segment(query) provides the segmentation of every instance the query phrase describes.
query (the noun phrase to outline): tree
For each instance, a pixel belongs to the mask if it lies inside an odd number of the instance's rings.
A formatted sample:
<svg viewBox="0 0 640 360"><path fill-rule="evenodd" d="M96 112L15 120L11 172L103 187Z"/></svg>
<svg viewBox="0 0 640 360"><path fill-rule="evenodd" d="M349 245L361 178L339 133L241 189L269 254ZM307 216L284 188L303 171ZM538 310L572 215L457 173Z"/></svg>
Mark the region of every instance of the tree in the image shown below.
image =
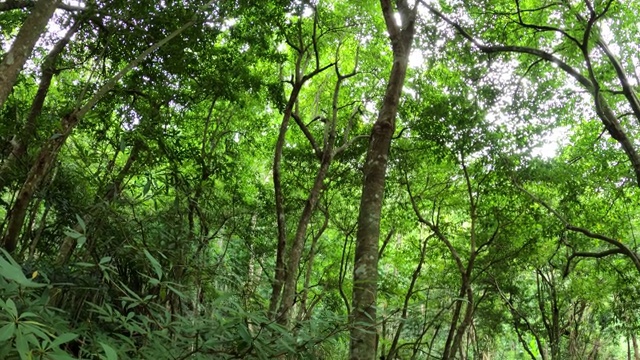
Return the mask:
<svg viewBox="0 0 640 360"><path fill-rule="evenodd" d="M621 358L637 355L638 211L639 187L634 163L637 27L636 4L601 1L439 1L320 1L127 2L54 3L56 9L25 41L27 22L46 2L16 0L0 4L0 52L20 53L11 45L33 41L18 68L2 70L2 80L18 69L0 108L0 210L3 245L0 251L0 358L123 358L228 359L315 358L576 359Z"/></svg>
<svg viewBox="0 0 640 360"><path fill-rule="evenodd" d="M412 7L405 2L398 2L397 9L400 15L400 25L396 23L395 13L390 1L383 0L381 6L393 52L393 64L378 117L372 130L364 167L363 185L359 211L354 264L352 313L353 325L351 332L351 359L371 359L375 357L376 341L376 295L378 264L378 248L381 214L389 149L395 129L395 121L400 97L405 78L414 35L418 8L416 3Z"/></svg>
<svg viewBox="0 0 640 360"><path fill-rule="evenodd" d="M16 37L9 50L3 57L0 63L0 107L3 106L13 87L19 74L27 60L30 56L36 43L44 31L58 4L58 0L39 0L35 4Z"/></svg>

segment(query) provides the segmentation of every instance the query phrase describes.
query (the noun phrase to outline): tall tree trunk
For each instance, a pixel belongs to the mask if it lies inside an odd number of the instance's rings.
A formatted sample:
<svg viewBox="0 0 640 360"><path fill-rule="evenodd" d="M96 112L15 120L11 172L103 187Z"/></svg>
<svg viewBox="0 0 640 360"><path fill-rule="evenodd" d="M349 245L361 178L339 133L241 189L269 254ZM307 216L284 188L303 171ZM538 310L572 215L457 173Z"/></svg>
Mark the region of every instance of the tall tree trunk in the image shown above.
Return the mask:
<svg viewBox="0 0 640 360"><path fill-rule="evenodd" d="M196 23L197 17L186 23L163 39L147 48L107 81L82 107L71 112L62 119L60 133L56 134L50 138L41 150L35 162L31 168L11 210L7 221L8 225L7 232L2 241L6 250L11 253L15 250L20 232L23 225L27 209L34 193L38 188L46 174L50 169L60 150L77 124L115 85L122 77L139 64L142 60ZM0 78L0 84L4 80Z"/></svg>
<svg viewBox="0 0 640 360"><path fill-rule="evenodd" d="M5 249L9 252L13 252L16 248L19 237L25 218L28 206L35 192L50 169L58 153L73 129L79 120L76 112L72 112L63 119L62 124L62 132L49 139L40 152L36 161L29 172L25 181L16 199L16 201L9 215L7 232L3 240Z"/></svg>
<svg viewBox="0 0 640 360"><path fill-rule="evenodd" d="M31 54L36 43L42 34L45 32L47 23L52 16L60 0L40 0L37 1L28 17L26 19L14 41L10 49L5 55L0 64L0 107L1 109L12 90L18 75Z"/></svg>
<svg viewBox="0 0 640 360"><path fill-rule="evenodd" d="M12 150L8 157L0 166L0 190L4 189L7 185L8 175L12 171L13 165L19 162L27 152L29 143L35 138L37 127L37 119L41 112L50 86L54 75L56 74L55 64L59 56L70 41L72 37L79 29L82 22L78 21L67 31L64 37L59 40L46 56L41 66L42 73L36 94L32 103L30 111L24 126L14 138L12 141Z"/></svg>
<svg viewBox="0 0 640 360"><path fill-rule="evenodd" d="M279 320L281 324L286 325L289 319L289 312L295 301L298 275L298 269L304 247L307 229L312 217L321 194L324 187L324 181L328 173L329 168L335 155L334 149L336 140L336 127L338 119L340 89L344 80L356 74L355 70L351 73L344 76L340 74L337 64L335 66L338 77L333 91L332 112L332 116L330 120L325 122L325 132L321 157L321 162L312 187L299 220L295 235L292 243L285 275L284 287L281 305L279 312ZM301 121L299 122L303 130L308 133L308 131ZM312 145L316 142L312 140ZM314 138L310 137L310 141Z"/></svg>
<svg viewBox="0 0 640 360"><path fill-rule="evenodd" d="M392 137L395 130L395 121L400 97L405 79L414 32L417 3L412 9L403 1L398 1L398 11L401 16L401 26L398 26L391 0L381 0L382 11L391 41L393 53L393 65L380 111L372 130L364 171L363 187L359 211L354 264L350 356L351 360L370 360L376 357L376 318L378 247L380 228L380 221L384 192L388 156Z"/></svg>
<svg viewBox="0 0 640 360"><path fill-rule="evenodd" d="M317 254L318 243L321 236L322 236L328 225L329 219L329 214L325 211L325 218L323 223L317 233L313 235L313 237L306 266L303 289L300 298L300 305L298 315L298 321L301 321L306 318L309 318L311 314L311 307L307 308L307 302L311 278L313 272L313 268L316 252Z"/></svg>
<svg viewBox="0 0 640 360"><path fill-rule="evenodd" d="M461 322L457 328L456 333L452 346L453 351L450 353L454 354L457 348L458 349L462 350L462 345L463 337L470 325L473 319L474 307L474 301L473 292L471 287L470 280L467 280L464 291L466 296L465 307L465 312Z"/></svg>
<svg viewBox="0 0 640 360"><path fill-rule="evenodd" d="M634 360L640 360L640 351L639 349L637 337L635 332L633 332L631 336L632 343L634 352Z"/></svg>
<svg viewBox="0 0 640 360"><path fill-rule="evenodd" d="M458 295L458 301L457 299L450 325L442 356L442 360L449 360L453 356L455 356L456 349L454 346L454 340L456 337L456 330L462 309L463 304L463 300L461 300L465 297L466 291L467 281L463 273L462 275L460 291Z"/></svg>
<svg viewBox="0 0 640 360"><path fill-rule="evenodd" d="M298 100L299 93L306 82L327 69L334 67L334 63L328 64L321 67L318 60L317 46L313 46L316 62L314 70L305 75L304 73L307 67L309 58L305 58L305 53L311 49L302 42L302 33L300 33L298 54L295 65L295 73L292 83L293 87L283 113L283 117L274 153L273 174L273 179L275 194L275 203L277 219L278 237L274 278L272 284L272 292L269 307L269 316L275 319L283 287L287 281L287 270L295 264L297 276L297 265L295 261L289 261L289 268L285 268L285 258L287 238L284 205L284 196L282 188L280 168L282 160L282 153L289 124L294 112L294 108ZM282 301L278 312L287 311L291 305L286 306ZM306 235L306 224L302 230L299 224L296 234L296 239L301 229ZM290 297L291 289L287 289L287 295L282 294L282 299ZM317 40L314 31L313 45ZM296 251L295 239L292 251ZM312 204L312 211L316 204ZM284 319L281 315L278 319ZM311 199L310 195L307 205ZM302 218L307 213L303 213Z"/></svg>
<svg viewBox="0 0 640 360"><path fill-rule="evenodd" d="M406 293L403 305L401 317L390 347L387 358L390 359L394 359L398 348L398 345L405 322L408 317L409 302L414 293L414 288L417 281L419 277L425 258L427 247L428 242L431 237L427 237L423 242L420 255L420 259L418 264L412 275L411 281Z"/></svg>
<svg viewBox="0 0 640 360"><path fill-rule="evenodd" d="M281 175L280 170L282 158L282 152L293 108L303 84L296 82L294 85L284 112L283 119L281 124L274 155L273 174L273 179L275 194L275 201L277 220L278 238L276 252L275 274L272 284L272 292L269 307L269 312L270 316L275 317L277 307L285 280L285 272L286 232L286 224L284 208L284 198L281 181Z"/></svg>
<svg viewBox="0 0 640 360"><path fill-rule="evenodd" d="M282 299L278 317L280 324L287 325L290 311L295 299L298 274L298 269L304 246L304 241L306 237L306 231L322 191L324 182L332 159L332 145L324 154L321 166L317 174L311 191L308 197L297 227L289 255L285 277Z"/></svg>

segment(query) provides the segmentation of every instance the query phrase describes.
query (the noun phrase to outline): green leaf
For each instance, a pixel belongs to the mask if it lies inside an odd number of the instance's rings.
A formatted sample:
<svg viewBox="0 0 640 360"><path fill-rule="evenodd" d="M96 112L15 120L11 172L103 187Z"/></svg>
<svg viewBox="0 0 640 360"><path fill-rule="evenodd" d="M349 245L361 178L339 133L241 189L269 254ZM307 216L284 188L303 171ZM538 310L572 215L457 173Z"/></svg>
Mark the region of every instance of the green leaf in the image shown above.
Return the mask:
<svg viewBox="0 0 640 360"><path fill-rule="evenodd" d="M16 328L16 324L12 322L8 323L1 328L0 329L0 342L1 342L5 341L9 339L14 335Z"/></svg>
<svg viewBox="0 0 640 360"><path fill-rule="evenodd" d="M82 236L77 239L77 247L79 248L83 246L86 242L86 237L84 236Z"/></svg>
<svg viewBox="0 0 640 360"><path fill-rule="evenodd" d="M58 352L56 353L51 353L47 354L47 356L49 359L56 360L75 360L77 359L63 352Z"/></svg>
<svg viewBox="0 0 640 360"><path fill-rule="evenodd" d="M79 238L84 236L83 234L71 229L64 231L64 234L74 239L79 239Z"/></svg>
<svg viewBox="0 0 640 360"><path fill-rule="evenodd" d="M16 334L16 349L21 359L22 360L31 360L30 352L29 347L26 336L24 336L19 330Z"/></svg>
<svg viewBox="0 0 640 360"><path fill-rule="evenodd" d="M69 342L77 338L79 334L69 333L66 333L59 335L51 344L52 347L57 347L61 345Z"/></svg>
<svg viewBox="0 0 640 360"><path fill-rule="evenodd" d="M151 179L149 178L147 178L147 181L143 189L143 191L142 195L145 196L149 191L151 187L152 183Z"/></svg>
<svg viewBox="0 0 640 360"><path fill-rule="evenodd" d="M90 268L95 266L95 264L83 262L76 262L78 263L73 263L73 266L82 267Z"/></svg>
<svg viewBox="0 0 640 360"><path fill-rule="evenodd" d="M174 287L168 284L167 283L167 288L171 289L170 290L181 298L186 298L186 296L181 292Z"/></svg>
<svg viewBox="0 0 640 360"><path fill-rule="evenodd" d="M19 267L15 267L6 260L0 256L0 274L8 280L14 281L20 284L28 282L28 280Z"/></svg>
<svg viewBox="0 0 640 360"><path fill-rule="evenodd" d="M117 360L118 358L117 353L113 348L108 345L104 343L100 342L100 344L102 347L105 353L107 360Z"/></svg>
<svg viewBox="0 0 640 360"><path fill-rule="evenodd" d="M31 321L26 321L28 322L23 322L18 325L19 329L21 327L24 334L33 334L42 339L48 339L54 335L46 330L46 325L37 322Z"/></svg>
<svg viewBox="0 0 640 360"><path fill-rule="evenodd" d="M14 319L18 319L18 315L17 308L13 300L12 299L8 299L6 302L5 306L5 310L7 310L7 313Z"/></svg>
<svg viewBox="0 0 640 360"><path fill-rule="evenodd" d="M84 233L86 233L86 225L83 218L77 214L76 213L76 218L79 225L80 226Z"/></svg>
<svg viewBox="0 0 640 360"><path fill-rule="evenodd" d="M29 318L38 317L38 315L32 312L24 312L20 314L19 319L25 319Z"/></svg>
<svg viewBox="0 0 640 360"><path fill-rule="evenodd" d="M24 287L29 287L34 288L47 286L44 284L39 284L34 282L30 280L23 274L22 269L11 257L4 249L0 249L5 256L0 256L0 273L4 278L8 280L13 281Z"/></svg>
<svg viewBox="0 0 640 360"><path fill-rule="evenodd" d="M147 249L143 249L144 253L148 260L150 261L153 268L156 274L158 279L162 279L162 269L160 264L150 253Z"/></svg>

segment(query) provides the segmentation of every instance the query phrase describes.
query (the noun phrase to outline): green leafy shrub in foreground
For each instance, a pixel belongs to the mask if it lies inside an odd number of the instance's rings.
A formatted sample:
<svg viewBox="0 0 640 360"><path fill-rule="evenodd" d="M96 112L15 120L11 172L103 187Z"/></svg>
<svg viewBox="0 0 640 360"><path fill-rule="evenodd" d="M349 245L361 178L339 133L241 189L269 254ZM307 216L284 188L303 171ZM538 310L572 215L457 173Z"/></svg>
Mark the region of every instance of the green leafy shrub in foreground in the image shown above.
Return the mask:
<svg viewBox="0 0 640 360"><path fill-rule="evenodd" d="M47 359L56 360L79 359L212 359L250 358L265 359L286 355L292 355L299 358L327 358L322 347L335 342L334 338L344 330L339 319L313 320L298 327L295 334L271 321L262 313L248 313L231 298L222 296L215 300L207 316L196 314L188 317L171 313L159 300L159 296L146 296L142 298L121 282L111 284L122 293L112 301L99 304L85 302L87 318L81 321L72 320L69 312L49 306L60 292L60 285L51 283L42 275L35 271L28 276L23 273L23 269L4 250L0 249L0 359ZM110 282L108 259L97 265L104 274L103 281ZM156 277L146 276L152 284L158 284L162 269L155 268ZM175 288L175 283L173 288L182 301L190 301ZM76 287L66 284L65 292L74 291ZM153 256L145 253L153 265Z"/></svg>

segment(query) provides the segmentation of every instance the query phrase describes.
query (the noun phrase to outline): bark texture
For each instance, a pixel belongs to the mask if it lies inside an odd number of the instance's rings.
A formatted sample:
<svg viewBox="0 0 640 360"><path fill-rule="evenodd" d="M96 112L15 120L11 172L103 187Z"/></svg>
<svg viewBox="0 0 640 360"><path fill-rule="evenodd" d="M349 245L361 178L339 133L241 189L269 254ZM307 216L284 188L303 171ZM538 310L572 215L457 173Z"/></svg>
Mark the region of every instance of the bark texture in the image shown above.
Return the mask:
<svg viewBox="0 0 640 360"><path fill-rule="evenodd" d="M408 65L408 59L413 39L417 5L411 8L403 1L398 1L398 10L401 20L401 26L398 26L390 0L381 0L382 11L391 41L393 53L393 65L379 114L371 133L370 142L364 167L364 179L358 218L353 279L352 318L350 356L352 360L370 360L376 357L376 313L378 258L378 245L380 233L380 221L385 185L385 181L389 150L395 127L395 119Z"/></svg>
<svg viewBox="0 0 640 360"><path fill-rule="evenodd" d="M188 22L170 34L162 40L150 46L106 82L82 107L71 112L62 119L59 133L52 135L40 150L35 163L33 164L10 212L7 221L7 231L2 241L5 248L8 252L13 252L16 248L29 204L34 194L47 174L61 149L77 124L95 105L107 95L121 78L140 63L146 57L180 34L196 22L196 16L192 21Z"/></svg>
<svg viewBox="0 0 640 360"><path fill-rule="evenodd" d="M30 14L25 21L14 41L10 49L5 55L0 64L0 107L1 109L12 90L18 75L31 54L36 43L44 31L49 20L52 16L58 4L59 0L41 0L36 2Z"/></svg>
<svg viewBox="0 0 640 360"><path fill-rule="evenodd" d="M73 36L80 28L81 22L77 21L67 32L63 38L59 40L45 58L41 67L42 76L41 76L37 92L32 103L30 111L26 121L22 129L14 137L12 141L12 149L10 154L0 166L0 190L4 189L8 184L8 177L15 165L21 161L28 150L28 145L32 142L35 137L37 129L37 120L42 111L43 106L51 84L53 77L56 73L55 64L60 55Z"/></svg>
<svg viewBox="0 0 640 360"><path fill-rule="evenodd" d="M289 100L285 109L275 149L273 169L273 179L275 194L275 200L277 220L278 236L274 279L272 283L272 291L269 308L269 314L274 318L285 279L285 256L287 239L284 205L284 197L282 187L280 170L282 159L282 152L284 145L286 136L294 105L297 100L298 95L303 85L302 81L299 83L295 82Z"/></svg>

